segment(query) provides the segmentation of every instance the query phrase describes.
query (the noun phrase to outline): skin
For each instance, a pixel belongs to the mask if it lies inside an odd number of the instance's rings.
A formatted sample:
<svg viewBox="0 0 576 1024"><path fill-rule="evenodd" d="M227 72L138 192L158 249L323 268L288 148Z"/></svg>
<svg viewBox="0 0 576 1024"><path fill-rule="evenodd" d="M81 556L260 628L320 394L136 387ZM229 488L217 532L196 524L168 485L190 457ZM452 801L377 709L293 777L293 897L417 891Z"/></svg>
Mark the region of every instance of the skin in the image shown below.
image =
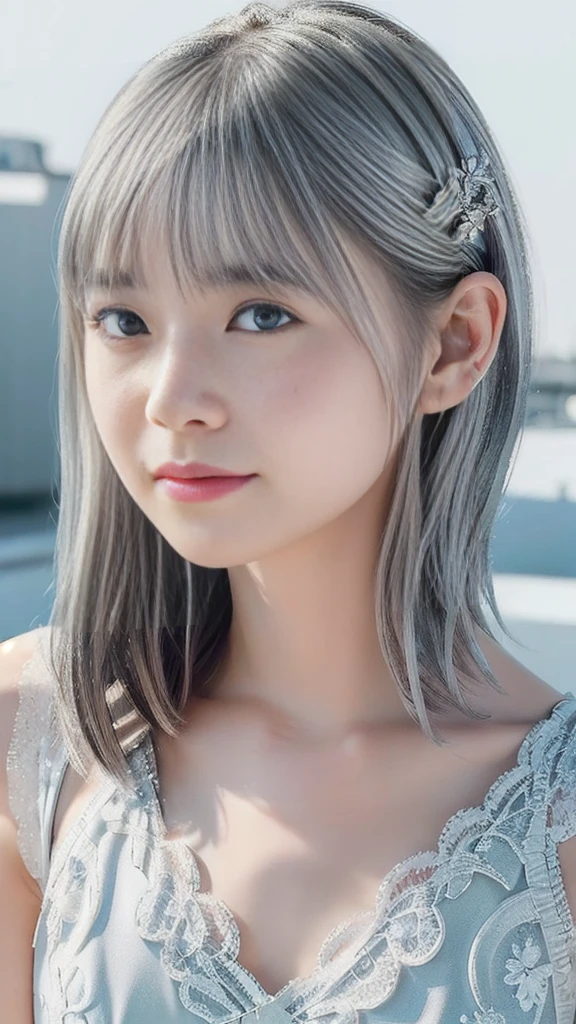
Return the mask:
<svg viewBox="0 0 576 1024"><path fill-rule="evenodd" d="M150 256L145 270L148 290L92 291L88 311L93 316L105 305L123 306L144 322L110 316L103 325L117 338L106 339L87 324L85 338L86 381L93 418L107 453L129 493L174 549L198 565L229 568L234 610L227 655L214 680L211 698L191 700L186 726L177 740L155 736L166 827L187 835L200 865L203 884L229 906L241 928L241 962L273 993L292 977L310 975L319 947L329 931L359 909L372 907L378 885L388 870L418 850L433 849L444 824L458 809L480 803L493 780L513 764L524 734L558 702L559 694L480 632L479 643L507 694L478 689L476 706L494 716L489 723L475 723L456 714L441 724L451 743L444 749L432 745L403 707L377 641L373 620L373 568L396 463L384 397L374 360L330 310L306 293L239 286L181 297L159 257ZM448 409L463 401L485 373L497 352L506 312L506 293L496 277L483 271L466 276L435 310L431 342L424 356L418 415ZM258 478L240 490L208 503L174 503L152 478L153 469L168 460L200 460ZM54 830L59 842L78 812L80 786L68 774ZM278 305L301 321L270 333L248 303ZM576 857L573 843L564 843L566 888L576 909ZM366 278L383 295L382 274L366 263Z"/></svg>

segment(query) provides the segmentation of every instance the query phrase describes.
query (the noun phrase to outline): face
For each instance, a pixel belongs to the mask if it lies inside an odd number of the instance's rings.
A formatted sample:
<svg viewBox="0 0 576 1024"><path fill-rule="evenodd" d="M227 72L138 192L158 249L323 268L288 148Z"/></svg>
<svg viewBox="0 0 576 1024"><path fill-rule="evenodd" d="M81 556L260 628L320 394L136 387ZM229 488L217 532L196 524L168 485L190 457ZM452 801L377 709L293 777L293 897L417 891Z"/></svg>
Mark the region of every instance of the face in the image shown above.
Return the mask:
<svg viewBox="0 0 576 1024"><path fill-rule="evenodd" d="M182 557L196 564L217 568L246 564L321 532L363 502L383 503L390 461L389 417L378 372L371 355L325 305L304 291L239 285L181 297L164 264L150 257L145 266L147 289L95 290L89 293L85 337L85 374L90 405L99 435L111 461L129 494L168 542ZM239 489L209 500L191 503L174 500L153 473L165 461L198 461L256 477ZM113 306L98 326L87 321Z"/></svg>

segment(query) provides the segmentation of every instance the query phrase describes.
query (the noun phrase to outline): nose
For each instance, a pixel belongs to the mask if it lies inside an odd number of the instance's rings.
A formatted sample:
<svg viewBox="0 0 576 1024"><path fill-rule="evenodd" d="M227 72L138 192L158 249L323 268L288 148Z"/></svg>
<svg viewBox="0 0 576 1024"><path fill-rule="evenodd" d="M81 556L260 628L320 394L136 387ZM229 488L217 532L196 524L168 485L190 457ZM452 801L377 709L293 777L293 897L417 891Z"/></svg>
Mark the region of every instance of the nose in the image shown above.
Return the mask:
<svg viewBox="0 0 576 1024"><path fill-rule="evenodd" d="M203 367L203 361L199 354L198 346L192 347L189 339L186 345L167 345L160 362L151 365L146 406L146 416L150 423L177 432L192 423L204 423L214 429L222 425L226 418L226 412L222 398L206 384L211 371Z"/></svg>

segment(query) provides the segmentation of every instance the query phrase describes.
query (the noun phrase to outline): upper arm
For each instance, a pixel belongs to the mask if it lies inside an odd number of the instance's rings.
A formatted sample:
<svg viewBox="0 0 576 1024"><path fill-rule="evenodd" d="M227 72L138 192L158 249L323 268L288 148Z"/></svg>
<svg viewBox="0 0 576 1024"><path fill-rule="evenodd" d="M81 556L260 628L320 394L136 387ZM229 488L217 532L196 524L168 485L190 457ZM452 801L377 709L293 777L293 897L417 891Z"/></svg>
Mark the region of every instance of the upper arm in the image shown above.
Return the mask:
<svg viewBox="0 0 576 1024"><path fill-rule="evenodd" d="M8 799L7 757L19 702L19 682L23 666L33 653L35 630L6 641L0 645L0 1002L3 1018L14 1024L33 1024L33 937L40 910L42 895L38 882L29 873L21 857L18 844L18 829Z"/></svg>

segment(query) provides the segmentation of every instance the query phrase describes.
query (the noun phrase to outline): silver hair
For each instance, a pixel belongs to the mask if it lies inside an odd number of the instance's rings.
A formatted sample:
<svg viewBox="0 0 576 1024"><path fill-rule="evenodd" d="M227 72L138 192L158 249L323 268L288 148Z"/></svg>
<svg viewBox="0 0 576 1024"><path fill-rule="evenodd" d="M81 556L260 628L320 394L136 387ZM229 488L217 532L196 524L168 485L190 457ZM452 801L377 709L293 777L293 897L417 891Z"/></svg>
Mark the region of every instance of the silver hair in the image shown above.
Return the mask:
<svg viewBox="0 0 576 1024"><path fill-rule="evenodd" d="M157 728L176 736L189 695L206 691L224 653L233 610L227 569L195 566L176 553L127 493L108 458L91 417L84 377L83 349L86 284L97 267L116 277L137 265L149 239L166 254L180 290L227 284L249 271L254 283L281 282L309 289L338 314L375 359L390 412L390 427L400 458L375 570L375 615L380 644L407 710L434 742L443 743L428 716L456 708L477 719L486 718L466 701L466 685L480 680L502 692L477 642L476 628L493 637L482 606L485 601L506 634L494 594L489 553L492 529L525 413L533 344L533 304L527 233L503 158L474 100L446 62L415 34L371 7L335 0L298 0L278 8L255 2L160 51L130 78L103 113L71 183L60 233L59 266L61 329L59 372L61 470L51 648L63 722L76 770L84 771L91 755L121 782L126 781L126 752L144 729ZM509 301L497 355L480 382L459 405L437 414L416 414L432 311L466 274L488 270L502 282ZM486 221L481 247L458 237L453 225L459 211L448 201L434 218L425 217L434 196L472 148L488 154L500 210ZM382 313L357 266L361 251L392 285L394 307L402 326L402 343L391 346L382 327Z"/></svg>

